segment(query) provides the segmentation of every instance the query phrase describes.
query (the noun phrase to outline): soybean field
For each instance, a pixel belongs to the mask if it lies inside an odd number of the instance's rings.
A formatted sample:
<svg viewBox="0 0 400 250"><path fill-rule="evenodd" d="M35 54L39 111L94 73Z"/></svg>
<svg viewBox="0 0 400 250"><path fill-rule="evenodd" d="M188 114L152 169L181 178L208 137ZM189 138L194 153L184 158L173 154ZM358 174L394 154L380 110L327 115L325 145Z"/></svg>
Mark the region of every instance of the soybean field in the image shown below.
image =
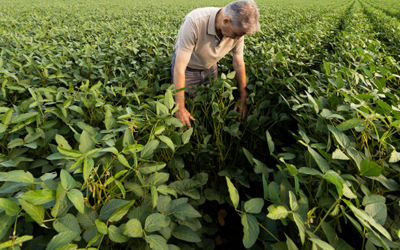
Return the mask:
<svg viewBox="0 0 400 250"><path fill-rule="evenodd" d="M279 0L258 0L261 28L255 35L245 36L244 58L246 66L249 113L244 120L239 120L240 114L233 110L239 95L230 53L218 62L219 76L209 84L197 87L197 95L186 99L186 107L196 119L188 129L174 115L178 108L175 104L170 67L175 39L185 15L196 8L215 6L223 7L231 1L125 0L13 0L0 0L0 249L69 250L83 249L182 250L198 249L355 250L400 249L400 90L400 2L395 0Z"/></svg>

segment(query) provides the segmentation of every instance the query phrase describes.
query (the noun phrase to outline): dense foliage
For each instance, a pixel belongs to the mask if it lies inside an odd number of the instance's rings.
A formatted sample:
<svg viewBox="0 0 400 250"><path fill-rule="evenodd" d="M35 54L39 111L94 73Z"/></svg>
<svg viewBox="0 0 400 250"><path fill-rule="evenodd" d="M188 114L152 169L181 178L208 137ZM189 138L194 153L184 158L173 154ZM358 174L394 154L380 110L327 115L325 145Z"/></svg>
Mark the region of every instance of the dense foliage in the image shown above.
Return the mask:
<svg viewBox="0 0 400 250"><path fill-rule="evenodd" d="M363 0L316 1L259 1L262 29L256 34L245 38L245 58L248 81L248 116L241 122L233 108L238 92L229 54L219 62L220 77L210 85L198 87L197 97L187 99L187 107L196 119L190 130L175 118L174 87L170 83L170 60L176 35L183 17L193 8L215 5L215 1L180 2L175 0L53 1L0 0L0 249L148 249L159 250L192 249L275 249L279 250L314 249L399 249L400 223L399 188L400 164L400 94L398 88L400 81L400 6L397 1ZM221 1L218 5L222 6L230 1Z"/></svg>

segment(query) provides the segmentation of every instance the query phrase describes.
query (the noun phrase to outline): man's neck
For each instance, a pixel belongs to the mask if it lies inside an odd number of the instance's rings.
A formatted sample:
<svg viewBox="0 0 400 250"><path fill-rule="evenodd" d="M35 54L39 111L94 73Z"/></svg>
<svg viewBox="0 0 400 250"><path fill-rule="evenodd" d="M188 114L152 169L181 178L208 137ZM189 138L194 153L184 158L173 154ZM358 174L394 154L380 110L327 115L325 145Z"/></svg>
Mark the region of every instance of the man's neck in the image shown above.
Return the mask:
<svg viewBox="0 0 400 250"><path fill-rule="evenodd" d="M217 13L215 20L215 27L217 36L221 39L223 38L223 36L221 30L221 25L222 21L221 21L223 17L222 14L223 16L222 11L222 9L220 9Z"/></svg>

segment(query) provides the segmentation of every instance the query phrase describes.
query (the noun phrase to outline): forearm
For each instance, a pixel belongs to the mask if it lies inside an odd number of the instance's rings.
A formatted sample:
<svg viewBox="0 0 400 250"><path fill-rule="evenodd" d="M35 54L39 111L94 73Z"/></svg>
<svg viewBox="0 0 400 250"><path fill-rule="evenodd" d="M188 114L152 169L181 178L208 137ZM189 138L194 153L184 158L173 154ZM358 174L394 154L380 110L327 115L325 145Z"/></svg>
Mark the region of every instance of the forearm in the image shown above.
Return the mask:
<svg viewBox="0 0 400 250"><path fill-rule="evenodd" d="M233 65L235 72L236 72L235 77L238 83L238 87L240 92L240 95L243 99L243 97L247 97L247 89L246 91L247 82L246 78L245 67L244 63L234 63Z"/></svg>
<svg viewBox="0 0 400 250"><path fill-rule="evenodd" d="M174 76L175 94L175 101L179 106L180 108L185 107L185 96L184 91L179 91L181 92L176 93L176 90L181 89L185 87L185 74L176 70L175 69Z"/></svg>

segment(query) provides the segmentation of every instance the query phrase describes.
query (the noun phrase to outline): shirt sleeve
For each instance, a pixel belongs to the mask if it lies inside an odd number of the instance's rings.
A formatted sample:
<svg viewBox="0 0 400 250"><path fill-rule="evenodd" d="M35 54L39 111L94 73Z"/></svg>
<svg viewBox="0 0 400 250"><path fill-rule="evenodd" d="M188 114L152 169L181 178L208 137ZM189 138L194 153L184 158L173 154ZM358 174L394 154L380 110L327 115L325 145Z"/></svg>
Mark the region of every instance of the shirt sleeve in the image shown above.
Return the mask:
<svg viewBox="0 0 400 250"><path fill-rule="evenodd" d="M242 36L238 41L232 50L233 54L241 54L243 53L244 45L244 36Z"/></svg>
<svg viewBox="0 0 400 250"><path fill-rule="evenodd" d="M177 46L178 48L188 52L193 50L195 46L197 41L196 26L194 22L191 18L185 18L183 21L177 36L178 43Z"/></svg>

